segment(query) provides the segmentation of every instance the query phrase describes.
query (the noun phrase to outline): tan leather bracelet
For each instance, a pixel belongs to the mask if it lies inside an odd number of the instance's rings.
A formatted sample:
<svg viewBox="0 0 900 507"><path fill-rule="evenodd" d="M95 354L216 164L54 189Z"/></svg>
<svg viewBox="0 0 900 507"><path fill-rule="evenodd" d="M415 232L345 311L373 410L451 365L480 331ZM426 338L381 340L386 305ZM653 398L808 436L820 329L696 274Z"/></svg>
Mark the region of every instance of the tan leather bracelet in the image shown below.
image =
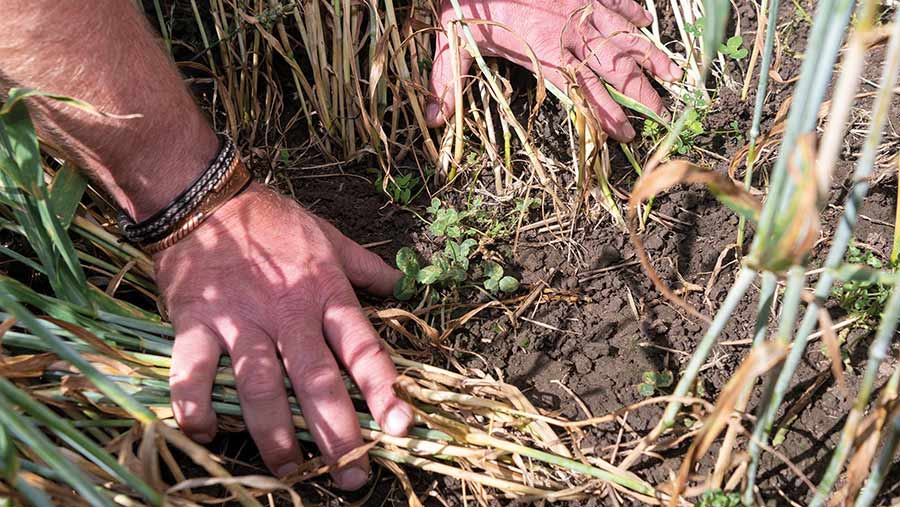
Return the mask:
<svg viewBox="0 0 900 507"><path fill-rule="evenodd" d="M173 245L193 231L218 209L248 186L252 178L250 173L237 154L233 159L228 169L220 181L202 200L194 211L178 222L171 228L172 232L158 241L143 245L142 248L149 253L157 253Z"/></svg>

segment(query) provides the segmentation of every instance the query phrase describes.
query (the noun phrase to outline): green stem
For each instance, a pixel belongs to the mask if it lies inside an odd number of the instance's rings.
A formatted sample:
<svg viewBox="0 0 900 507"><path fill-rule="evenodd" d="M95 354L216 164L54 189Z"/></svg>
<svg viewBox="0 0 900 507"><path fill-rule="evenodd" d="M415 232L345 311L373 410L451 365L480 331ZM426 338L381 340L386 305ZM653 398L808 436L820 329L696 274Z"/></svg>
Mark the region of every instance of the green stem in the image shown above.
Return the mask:
<svg viewBox="0 0 900 507"><path fill-rule="evenodd" d="M704 364L718 337L722 332L743 297L757 276L756 271L745 266L740 272L721 307L693 353L673 393L674 397L682 397L686 396L694 384L699 373L700 368ZM667 406L660 424L662 429L673 426L678 412L682 406L680 402L672 401Z"/></svg>
<svg viewBox="0 0 900 507"><path fill-rule="evenodd" d="M25 410L40 423L49 427L71 446L79 451L100 467L130 487L154 505L161 505L162 497L146 483L123 466L106 451L75 428L69 421L58 416L44 405L36 401L15 386L5 378L0 378L0 393Z"/></svg>
<svg viewBox="0 0 900 507"><path fill-rule="evenodd" d="M897 324L900 319L900 291L892 291L887 303L875 338L870 346L866 368L855 403L844 425L839 443L834 452L827 468L812 500L809 507L821 507L825 504L832 489L839 476L857 433L857 428L864 415L874 388L880 365L887 358L892 339L895 335ZM896 283L900 283L900 271L895 276Z"/></svg>
<svg viewBox="0 0 900 507"><path fill-rule="evenodd" d="M798 316L805 276L803 267L796 266L790 271L782 305L782 313L775 339L776 342L786 346L789 341L791 333ZM745 505L752 505L754 489L760 454L762 447L759 443L770 432L773 421L765 418L770 414L766 411L765 415L758 413L758 420L748 446L748 452L751 458L748 466L746 482L742 500ZM775 382L770 380L761 396L758 407L768 407L775 387ZM777 378L776 372L771 378Z"/></svg>
<svg viewBox="0 0 900 507"><path fill-rule="evenodd" d="M844 213L839 222L822 272L814 292L815 299L808 306L795 338L793 346L777 377L768 403L761 403L753 440L763 444L767 442L776 411L789 387L795 371L804 355L808 338L817 324L820 305L830 294L834 279L832 271L841 265L858 218L858 210L869 189L869 178L872 172L888 114L900 64L900 10L895 17L894 28L885 59L885 64L881 81L873 106L873 112L864 146L852 178L854 183L844 204ZM752 489L748 487L744 493L743 500L746 506L752 503ZM754 470L748 469L748 479L754 477Z"/></svg>
<svg viewBox="0 0 900 507"><path fill-rule="evenodd" d="M13 315L26 327L39 338L45 341L51 350L61 358L72 364L98 388L118 405L127 411L133 417L143 423L148 423L156 420L155 415L145 407L141 405L87 361L72 347L66 342L57 336L49 332L45 327L33 314L20 304L10 298L8 294L0 292L0 305Z"/></svg>
<svg viewBox="0 0 900 507"><path fill-rule="evenodd" d="M7 428L12 435L26 445L39 457L45 462L88 503L95 507L114 507L115 505L109 497L97 492L90 478L67 459L60 454L50 440L29 420L19 413L5 395L0 394L0 423Z"/></svg>

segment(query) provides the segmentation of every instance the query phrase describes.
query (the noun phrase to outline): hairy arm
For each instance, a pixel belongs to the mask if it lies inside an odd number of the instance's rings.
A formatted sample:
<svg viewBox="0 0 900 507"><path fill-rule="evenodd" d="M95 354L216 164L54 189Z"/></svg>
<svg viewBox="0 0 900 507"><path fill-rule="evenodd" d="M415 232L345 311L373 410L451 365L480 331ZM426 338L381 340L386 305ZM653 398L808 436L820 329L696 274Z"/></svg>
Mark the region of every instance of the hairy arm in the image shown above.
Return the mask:
<svg viewBox="0 0 900 507"><path fill-rule="evenodd" d="M86 101L102 111L118 115L141 114L140 118L122 119L96 116L49 100L33 99L29 104L41 134L60 146L106 188L123 209L139 221L165 206L192 182L216 152L217 140L158 40L149 35L146 19L128 1L102 0L83 2L48 0L4 0L0 11L0 88L25 87L71 96Z"/></svg>
<svg viewBox="0 0 900 507"><path fill-rule="evenodd" d="M355 380L375 418L388 433L403 436L412 420L411 409L395 396L391 385L398 374L380 339L359 304L352 286L387 296L400 275L380 259L292 201L254 183L248 189L224 205L185 238L154 256L157 280L175 329L170 382L175 419L188 435L202 443L212 440L218 424L210 399L221 353L231 356L243 417L267 467L281 476L296 470L301 458L284 383L285 372L301 405L305 420L328 464L363 444L356 413L338 368L341 363ZM163 208L193 182L217 151L218 141L143 18L129 0L34 0L7 0L0 3L0 88L28 87L79 98L110 114L142 114L138 119L99 118L51 101L33 100L29 102L40 132L57 143L98 181L134 219L141 221ZM356 489L367 481L369 464L363 456L332 473L341 488Z"/></svg>

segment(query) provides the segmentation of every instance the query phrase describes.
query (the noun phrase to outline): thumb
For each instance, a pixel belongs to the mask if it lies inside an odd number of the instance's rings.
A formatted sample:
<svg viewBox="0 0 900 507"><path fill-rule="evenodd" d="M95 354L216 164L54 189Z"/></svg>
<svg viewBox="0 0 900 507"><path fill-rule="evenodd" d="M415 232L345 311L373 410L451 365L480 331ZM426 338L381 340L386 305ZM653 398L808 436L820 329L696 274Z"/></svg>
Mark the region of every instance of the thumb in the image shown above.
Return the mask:
<svg viewBox="0 0 900 507"><path fill-rule="evenodd" d="M448 39L444 31L438 31L436 38L435 55L431 72L429 87L430 95L425 111L426 123L429 128L435 128L443 125L446 120L452 117L455 108L453 59L451 55ZM467 50L459 49L460 76L465 75L471 66L473 61L471 54Z"/></svg>

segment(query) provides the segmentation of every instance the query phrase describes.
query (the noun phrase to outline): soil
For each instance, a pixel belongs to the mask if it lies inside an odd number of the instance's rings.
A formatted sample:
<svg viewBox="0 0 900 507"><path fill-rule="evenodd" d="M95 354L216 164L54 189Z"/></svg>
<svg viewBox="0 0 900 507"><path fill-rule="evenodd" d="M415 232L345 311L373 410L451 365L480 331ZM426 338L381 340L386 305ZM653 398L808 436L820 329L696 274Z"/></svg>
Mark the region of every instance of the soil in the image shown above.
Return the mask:
<svg viewBox="0 0 900 507"><path fill-rule="evenodd" d="M568 241L559 241L558 234L534 229L522 233L514 249L512 237L500 240L493 248L503 256L506 269L520 277L525 288L542 282L570 300L534 305L513 328L503 312L483 312L449 342L464 366L489 371L521 389L539 407L571 419L602 415L643 399L636 389L645 371L681 370L704 331L704 326L660 296L637 263L634 249L623 231L603 215L597 221L578 220ZM712 316L733 282L738 265L734 249L723 252L735 242L738 218L699 187L678 187L654 200L655 217L642 235L645 246L663 280L673 288L689 289L684 297L694 308ZM327 173L318 168L285 173L282 177L321 175L322 179L296 179L293 188L297 200L361 244L369 244L391 264L398 248L408 245L424 253L439 248L424 223L406 209L391 204L366 178L372 177L361 167ZM780 421L791 429L777 449L780 457L765 452L759 484L762 497L779 506L806 497L808 490L781 458L793 463L817 484L851 404L830 378L795 421ZM758 286L745 297L713 353L711 366L700 375L703 388L711 399L726 384L749 349L745 341L754 325ZM896 177L879 177L863 205L856 237L885 260L890 252L897 192ZM813 253L813 267L820 264L840 214L850 183L848 178L864 134L848 134L823 223L824 237ZM626 426L618 424L589 428L580 445L607 456L614 443L644 436L661 415L658 406L630 412ZM755 80L747 102L740 99L740 84L720 86L705 125L708 132L728 130L734 120L744 132L750 127ZM543 153L558 160L568 160L568 133L563 129L559 107L547 100L536 122ZM744 143L726 134L707 134L697 140L704 163L720 171L727 171L727 161ZM792 405L830 364L817 345L809 348L785 404ZM463 505L456 482L412 472L418 492L432 491L432 505ZM686 444L655 459L645 459L633 469L655 484L667 481L678 467ZM407 501L388 473L382 475L365 505L404 505ZM846 372L852 393L858 381L871 333L859 328L849 336L860 340L851 351L852 368ZM773 81L763 119L763 132L769 131L777 108L793 91L790 85ZM635 178L621 151L613 149L611 180L627 190ZM757 15L749 3L738 2L745 40L752 40ZM886 143L900 144L900 104L895 100ZM882 496L884 506L900 494L900 470L895 469ZM798 75L800 61L786 54L778 72L786 81ZM799 22L785 43L788 48L802 48L806 24ZM659 2L663 33L676 33L666 2ZM873 52L866 78L878 80L881 48ZM729 63L731 77L742 81L747 60ZM771 160L755 175L754 186L762 189ZM242 459L253 461L252 443L246 438ZM233 446L247 436L232 436L218 445ZM793 2L783 2L783 20L792 15ZM718 449L714 446L700 470L707 470ZM410 206L422 215L426 199L421 198ZM461 203L466 198L450 192L440 197ZM892 368L884 368L876 385L881 386ZM835 322L843 316L839 308L830 308Z"/></svg>

